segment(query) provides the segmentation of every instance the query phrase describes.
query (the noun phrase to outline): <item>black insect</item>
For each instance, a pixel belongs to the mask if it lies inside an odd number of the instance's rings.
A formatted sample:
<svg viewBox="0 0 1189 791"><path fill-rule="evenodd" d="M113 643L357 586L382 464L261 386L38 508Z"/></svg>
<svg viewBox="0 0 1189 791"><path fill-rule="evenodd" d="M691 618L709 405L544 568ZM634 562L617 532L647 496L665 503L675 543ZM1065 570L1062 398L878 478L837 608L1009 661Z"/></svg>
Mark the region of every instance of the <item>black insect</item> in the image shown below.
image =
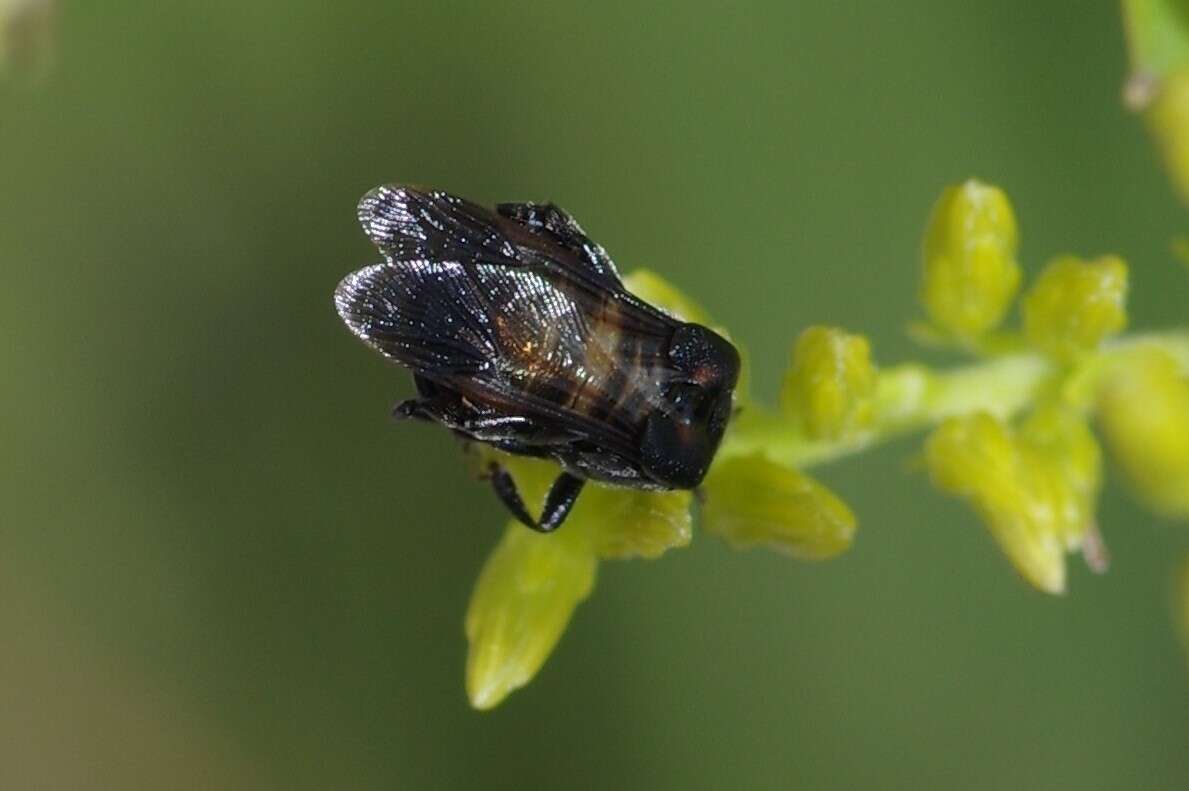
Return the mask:
<svg viewBox="0 0 1189 791"><path fill-rule="evenodd" d="M510 475L496 464L487 471L498 496L521 523L548 532L561 525L587 479L641 489L693 489L704 479L732 411L732 395L739 372L739 354L727 340L704 326L678 320L626 291L607 252L590 240L570 216L552 204L500 204L494 212L447 193L402 186L382 186L368 193L358 205L358 220L388 261L349 274L335 290L335 307L352 332L382 354L412 370L419 397L397 404L394 415L440 423L464 439L486 443L509 453L555 459L563 470L548 494L539 521L529 515Z"/></svg>

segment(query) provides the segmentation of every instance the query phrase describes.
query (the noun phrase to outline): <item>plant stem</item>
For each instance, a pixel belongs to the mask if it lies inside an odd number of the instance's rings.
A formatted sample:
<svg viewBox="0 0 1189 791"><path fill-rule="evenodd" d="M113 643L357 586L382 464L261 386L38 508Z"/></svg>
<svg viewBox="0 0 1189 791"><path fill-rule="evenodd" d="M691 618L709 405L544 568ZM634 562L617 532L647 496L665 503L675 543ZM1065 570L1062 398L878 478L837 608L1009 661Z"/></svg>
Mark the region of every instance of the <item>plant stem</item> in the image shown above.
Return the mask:
<svg viewBox="0 0 1189 791"><path fill-rule="evenodd" d="M1040 354L1030 352L1002 356L940 372L917 364L907 364L881 370L875 398L875 416L870 427L839 439L814 439L806 436L797 420L790 416L758 405L751 405L739 415L719 451L719 459L759 453L778 462L800 469L856 454L882 442L936 425L948 417L982 411L1006 420L1036 402L1067 369ZM1089 376L1096 378L1111 367L1109 363L1141 348L1159 349L1173 356L1185 371L1189 372L1189 331L1132 335L1107 344L1096 357Z"/></svg>

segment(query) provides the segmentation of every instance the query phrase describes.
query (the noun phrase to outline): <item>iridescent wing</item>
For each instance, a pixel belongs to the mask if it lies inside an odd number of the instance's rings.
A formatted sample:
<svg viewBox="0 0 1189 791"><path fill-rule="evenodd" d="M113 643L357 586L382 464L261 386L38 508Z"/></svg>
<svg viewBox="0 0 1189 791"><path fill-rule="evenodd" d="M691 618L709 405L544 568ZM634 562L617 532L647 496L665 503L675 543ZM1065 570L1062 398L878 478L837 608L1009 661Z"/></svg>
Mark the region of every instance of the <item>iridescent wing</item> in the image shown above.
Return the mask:
<svg viewBox="0 0 1189 791"><path fill-rule="evenodd" d="M480 300L463 265L456 261L421 260L373 265L349 274L336 288L334 298L337 311L354 334L383 355L408 367L433 375L472 375L490 367L498 352L484 301Z"/></svg>
<svg viewBox="0 0 1189 791"><path fill-rule="evenodd" d="M552 203L504 203L496 206L496 212L500 215L516 221L538 234L552 239L560 246L581 259L592 273L612 287L622 291L623 287L613 262L604 249L590 239L572 216Z"/></svg>
<svg viewBox="0 0 1189 791"><path fill-rule="evenodd" d="M605 252L588 240L574 221L555 207L526 204L503 206L500 215L449 194L404 187L380 187L363 198L358 211L362 226L389 261L348 275L335 292L336 309L354 333L384 355L453 390L506 412L560 422L599 445L631 452L633 431L643 407L656 401L667 372L667 342L677 322L626 292Z"/></svg>

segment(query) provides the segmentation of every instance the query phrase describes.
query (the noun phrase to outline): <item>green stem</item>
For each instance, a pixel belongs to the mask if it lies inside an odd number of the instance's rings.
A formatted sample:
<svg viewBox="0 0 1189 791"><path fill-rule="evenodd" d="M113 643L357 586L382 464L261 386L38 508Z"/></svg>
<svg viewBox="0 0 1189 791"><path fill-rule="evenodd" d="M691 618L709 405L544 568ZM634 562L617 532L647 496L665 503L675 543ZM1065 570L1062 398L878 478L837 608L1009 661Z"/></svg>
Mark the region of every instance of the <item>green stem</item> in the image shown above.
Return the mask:
<svg viewBox="0 0 1189 791"><path fill-rule="evenodd" d="M828 440L806 437L797 421L777 411L752 405L739 415L718 454L720 459L760 453L776 461L799 469L849 456L900 436L934 426L948 417L984 411L1006 420L1037 401L1067 369L1038 353L1019 353L995 358L945 371L933 371L922 365L908 364L881 370L875 398L875 413L871 427L839 439ZM1133 335L1109 343L1095 359L1090 376L1096 377L1111 367L1108 363L1143 347L1161 349L1178 360L1184 370L1189 371L1189 331Z"/></svg>

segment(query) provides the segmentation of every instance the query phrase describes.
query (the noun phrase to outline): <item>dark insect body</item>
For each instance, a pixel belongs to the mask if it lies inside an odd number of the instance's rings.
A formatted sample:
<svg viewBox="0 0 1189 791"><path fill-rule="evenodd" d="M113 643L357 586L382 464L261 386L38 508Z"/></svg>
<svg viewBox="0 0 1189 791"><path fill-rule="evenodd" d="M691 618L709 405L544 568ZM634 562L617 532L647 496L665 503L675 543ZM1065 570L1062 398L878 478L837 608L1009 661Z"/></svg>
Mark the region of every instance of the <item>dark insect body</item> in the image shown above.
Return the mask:
<svg viewBox="0 0 1189 791"><path fill-rule="evenodd" d="M335 308L353 333L382 354L412 370L419 397L397 404L394 415L439 423L466 440L482 442L509 453L557 460L563 471L548 493L541 517L535 520L527 511L510 475L496 464L488 470L495 491L516 518L536 530L551 531L563 522L586 480L642 489L693 489L700 483L714 456L732 410L732 396L739 372L739 354L727 340L704 326L682 322L626 291L607 252L590 240L570 216L552 204L500 204L494 212L447 193L402 186L382 186L366 194L357 208L360 223L387 260L348 275L335 290Z"/></svg>

